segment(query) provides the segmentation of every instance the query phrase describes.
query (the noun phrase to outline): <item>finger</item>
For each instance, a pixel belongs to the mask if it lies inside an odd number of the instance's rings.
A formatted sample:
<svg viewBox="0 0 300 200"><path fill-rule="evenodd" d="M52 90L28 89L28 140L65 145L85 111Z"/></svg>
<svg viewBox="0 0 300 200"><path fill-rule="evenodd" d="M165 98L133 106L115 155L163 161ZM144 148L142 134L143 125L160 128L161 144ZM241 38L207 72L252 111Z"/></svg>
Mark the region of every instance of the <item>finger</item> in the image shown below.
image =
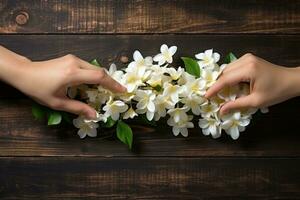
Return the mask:
<svg viewBox="0 0 300 200"><path fill-rule="evenodd" d="M245 108L249 108L252 107L254 99L253 100L253 95L247 95L249 96L245 96L237 98L236 100L227 102L224 104L223 105L220 110L220 114L223 115L229 113L231 111L236 110L240 110Z"/></svg>
<svg viewBox="0 0 300 200"><path fill-rule="evenodd" d="M101 69L101 67L93 65L83 60L78 58L79 66L81 69L97 70Z"/></svg>
<svg viewBox="0 0 300 200"><path fill-rule="evenodd" d="M226 86L231 86L239 83L240 82L244 82L249 81L249 78L246 72L247 71L242 68L241 68L229 73L223 74L207 91L205 95L206 98L209 98L215 95Z"/></svg>
<svg viewBox="0 0 300 200"><path fill-rule="evenodd" d="M67 99L61 99L61 104L62 106L58 109L71 113L78 115L82 115L86 117L88 119L95 119L96 117L96 113L95 109L94 109L88 105L82 102L75 100L65 98Z"/></svg>
<svg viewBox="0 0 300 200"><path fill-rule="evenodd" d="M121 93L126 91L126 88L116 81L106 73L106 71L102 69L94 70L80 69L73 77L71 81L71 85L88 84L98 84L109 90L110 90L113 92L117 92Z"/></svg>

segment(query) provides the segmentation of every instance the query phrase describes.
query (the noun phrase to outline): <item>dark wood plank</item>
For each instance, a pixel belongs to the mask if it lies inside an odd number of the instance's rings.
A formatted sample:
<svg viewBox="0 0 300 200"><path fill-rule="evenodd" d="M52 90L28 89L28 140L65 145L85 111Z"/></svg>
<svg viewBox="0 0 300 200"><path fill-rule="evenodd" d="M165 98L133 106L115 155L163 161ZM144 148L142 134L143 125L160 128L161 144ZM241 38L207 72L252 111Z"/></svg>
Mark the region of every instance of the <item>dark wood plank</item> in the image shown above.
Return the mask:
<svg viewBox="0 0 300 200"><path fill-rule="evenodd" d="M111 136L115 134L115 129L105 130L99 130L99 138L88 138L81 140L77 135L77 130L71 126L53 127L47 127L45 122L35 121L31 115L30 101L26 100L0 100L0 156L80 156L84 157L95 156L107 157L128 156L176 156L198 157L196 156L208 157L212 156L217 157L229 156L236 157L256 157L265 156L280 157L284 156L293 157L300 157L300 142L299 126L300 114L295 112L295 108L300 107L300 99L295 99L270 109L270 113L264 115L260 114L256 115L251 124L241 136L239 140L234 141L225 134L222 138L215 140L209 137L205 137L198 128L191 130L188 138L177 137L173 136L171 129L163 122L159 123L157 127L151 127L139 122L133 121L131 124L133 128L135 141L134 148L132 152L128 150L126 146Z"/></svg>
<svg viewBox="0 0 300 200"><path fill-rule="evenodd" d="M273 159L269 158L255 159L230 159L222 158L218 159L202 158L167 158L163 159L151 158L119 158L115 159L107 158L0 158L0 193L1 199L30 199L34 198L43 199L57 198L62 199L93 199L97 198L108 199L216 199L299 199L300 193L300 177L299 173L300 159Z"/></svg>
<svg viewBox="0 0 300 200"><path fill-rule="evenodd" d="M299 114L294 109L300 107L298 99L273 107L270 114L255 118L256 120L238 142L234 142L226 137L216 141L203 136L196 128L189 139L177 138L173 137L169 128L161 126L158 134L156 129L135 125L135 129L137 145L135 153L129 152L126 147L116 141L97 139L80 140L76 135L76 130L68 128L50 128L41 122L34 122L30 112L30 102L26 100L7 100L11 98L25 98L20 93L6 86L1 84L0 116L1 120L0 127L0 156L7 156L67 156L71 155L82 156L121 156L136 155L155 156L159 155L168 156L300 156L299 139L300 135L298 128ZM185 35L172 36L168 35L145 36L133 35L116 36L112 35L84 35L63 35L59 36L31 35L24 36L12 35L0 36L0 44L5 46L34 60L48 59L72 53L86 60L90 60L96 57L105 66L116 60L120 67L125 66L120 64L119 60L122 55L131 55L135 49L139 49L146 55L152 55L158 51L160 44L165 43L178 45L179 51L176 57L176 63L179 64L179 57L183 55L193 55L198 52L213 47L223 54L232 51L240 55L251 52L278 64L289 66L295 66L300 64L299 45L300 37L283 35L275 36L247 35L240 36L218 35L210 36L196 35L192 37ZM107 137L107 133L102 136Z"/></svg>
<svg viewBox="0 0 300 200"><path fill-rule="evenodd" d="M90 60L97 58L106 68L111 62L116 62L119 67L126 66L119 61L122 56L128 56L130 61L134 50L139 49L145 55L151 55L158 53L160 45L164 43L171 45L177 45L179 49L175 57L175 65L181 65L180 56L194 56L194 54L209 48L213 48L224 56L231 51L240 56L248 52L251 52L274 63L290 67L300 66L300 36L278 35L269 36L261 35L193 35L192 37L188 35L103 35L24 35L2 35L0 38L0 45L3 45L10 49L28 57L34 60L41 60L53 58L71 53L76 55L86 60ZM5 92L0 93L0 97L12 98L24 96L20 93L3 84L0 84L0 90Z"/></svg>
<svg viewBox="0 0 300 200"><path fill-rule="evenodd" d="M152 0L148 1L130 0L123 1L103 0L99 1L93 0L78 0L74 1L64 0L44 1L46 0L31 0L27 1L17 0L2 0L0 3L0 32L3 33L110 33L272 33L295 34L300 32L300 0L242 0L199 0L164 0L160 1Z"/></svg>

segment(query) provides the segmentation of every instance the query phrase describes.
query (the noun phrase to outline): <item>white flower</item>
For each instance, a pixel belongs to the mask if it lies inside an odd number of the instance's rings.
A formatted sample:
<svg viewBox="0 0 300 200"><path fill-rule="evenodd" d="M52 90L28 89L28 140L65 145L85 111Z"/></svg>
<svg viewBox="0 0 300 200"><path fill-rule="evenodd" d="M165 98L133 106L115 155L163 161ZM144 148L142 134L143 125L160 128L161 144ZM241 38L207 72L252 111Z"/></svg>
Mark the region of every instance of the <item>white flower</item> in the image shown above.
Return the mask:
<svg viewBox="0 0 300 200"><path fill-rule="evenodd" d="M155 121L158 121L161 117L165 117L167 112L166 113L166 109L170 109L174 108L175 104L171 101L170 101L169 97L164 96L162 95L158 95L155 99L154 101L156 109L155 116Z"/></svg>
<svg viewBox="0 0 300 200"><path fill-rule="evenodd" d="M131 106L126 112L123 117L123 119L127 119L131 118L132 120L135 116L139 116L138 115Z"/></svg>
<svg viewBox="0 0 300 200"><path fill-rule="evenodd" d="M159 75L155 74L151 76L151 77L147 82L150 86L155 87L159 85L160 87L162 84L162 75Z"/></svg>
<svg viewBox="0 0 300 200"><path fill-rule="evenodd" d="M97 123L93 122L85 122L83 117L81 116L79 116L79 117L73 120L73 125L77 128L79 128L78 133L81 139L86 137L87 134L90 137L96 137L97 135L97 128L100 126Z"/></svg>
<svg viewBox="0 0 300 200"><path fill-rule="evenodd" d="M144 59L140 52L136 50L133 55L133 57L134 61L130 63L126 69L126 72L133 72L138 73L139 76L143 76L146 70L147 66L151 66L152 64L152 59L151 57L147 57Z"/></svg>
<svg viewBox="0 0 300 200"><path fill-rule="evenodd" d="M220 58L220 54L216 53L213 53L213 49L208 49L210 50L207 50L203 53L196 54L195 57L201 61L198 61L198 63L201 68L210 67L214 68L214 64L218 62Z"/></svg>
<svg viewBox="0 0 300 200"><path fill-rule="evenodd" d="M163 95L165 96L169 96L171 100L175 103L177 103L179 100L179 96L181 92L182 94L183 89L184 88L177 85L173 85L169 83L165 83L163 87L164 88Z"/></svg>
<svg viewBox="0 0 300 200"><path fill-rule="evenodd" d="M183 87L186 88L183 91L183 95L186 96L188 96L192 94L195 94L203 96L206 92L205 90L206 84L205 80L204 80L200 78L192 80L191 80L186 83Z"/></svg>
<svg viewBox="0 0 300 200"><path fill-rule="evenodd" d="M189 115L187 115L186 119L184 116L183 120L181 120L177 122L175 122L175 118L173 117L169 118L167 122L169 126L172 126L172 131L174 135L174 136L178 136L180 132L182 136L187 137L188 135L188 128L194 128L194 124L190 121L193 119L193 116Z"/></svg>
<svg viewBox="0 0 300 200"><path fill-rule="evenodd" d="M83 119L85 120L83 121L87 123L92 122L96 123L100 121L106 122L107 120L107 116L106 116L102 114L98 114L100 113L96 112L96 118L94 119Z"/></svg>
<svg viewBox="0 0 300 200"><path fill-rule="evenodd" d="M229 86L231 87L226 87L221 90L221 91L216 95L220 98L226 101L234 101L236 98L239 91L237 86Z"/></svg>
<svg viewBox="0 0 300 200"><path fill-rule="evenodd" d="M141 114L146 113L147 119L151 121L153 119L155 110L155 106L154 102L156 95L150 90L139 90L136 92L136 96L134 97L134 101L135 100L138 102L136 106L137 108L137 113Z"/></svg>
<svg viewBox="0 0 300 200"><path fill-rule="evenodd" d="M135 94L133 93L121 93L123 94L119 94L118 97L119 98L121 98L119 99L125 102L129 102L134 98Z"/></svg>
<svg viewBox="0 0 300 200"><path fill-rule="evenodd" d="M228 134L235 140L238 139L239 135L239 131L240 132L244 131L246 126L250 123L250 119L245 117L242 117L240 112L235 112L235 113L227 115L222 118L223 121L221 126L226 132Z"/></svg>
<svg viewBox="0 0 300 200"><path fill-rule="evenodd" d="M158 65L153 65L149 68L152 70L153 74L158 75L162 75L166 72L168 68L166 67L162 67Z"/></svg>
<svg viewBox="0 0 300 200"><path fill-rule="evenodd" d="M155 56L153 59L156 63L157 61L159 65L162 65L166 63L166 62L168 63L172 63L173 61L173 60L172 56L176 53L177 49L177 47L175 46L171 46L169 49L168 46L165 44L163 44L160 49L161 53Z"/></svg>
<svg viewBox="0 0 300 200"><path fill-rule="evenodd" d="M215 113L219 111L219 109L218 105L210 102L203 104L200 108L201 112L201 116L204 118L209 118L210 116L214 116Z"/></svg>
<svg viewBox="0 0 300 200"><path fill-rule="evenodd" d="M113 120L117 121L119 119L120 115L120 113L127 111L128 107L129 106L122 101L118 100L114 101L111 99L111 100L107 102L107 103L103 108L103 109L105 112L105 114L104 115L108 117L110 116Z"/></svg>
<svg viewBox="0 0 300 200"><path fill-rule="evenodd" d="M201 71L201 75L200 76L204 79L206 84L206 88L208 88L212 86L216 81L218 77L220 74L220 72L211 70L209 69L204 69Z"/></svg>
<svg viewBox="0 0 300 200"><path fill-rule="evenodd" d="M186 112L189 110L188 107L182 107L180 108L174 108L167 111L169 112L167 112L171 117L172 119L173 117L174 122L177 123L181 121L186 121L188 120L188 116Z"/></svg>
<svg viewBox="0 0 300 200"><path fill-rule="evenodd" d="M211 134L213 138L217 138L221 136L221 131L220 122L217 117L213 118L207 118L199 119L199 123L198 123L200 128L202 128L202 132L204 135L208 135Z"/></svg>
<svg viewBox="0 0 300 200"><path fill-rule="evenodd" d="M179 85L184 85L189 82L191 82L195 80L195 76L192 75L186 72L183 72L181 76L177 82Z"/></svg>
<svg viewBox="0 0 300 200"><path fill-rule="evenodd" d="M143 77L138 74L139 73L133 72L128 72L124 75L123 79L124 77L124 83L126 87L128 92L130 93L137 89L139 86L143 86L144 84L142 80Z"/></svg>
<svg viewBox="0 0 300 200"><path fill-rule="evenodd" d="M200 109L200 105L202 105L206 100L206 99L202 97L195 94L192 94L182 99L181 102L184 103L185 106L192 110L193 114L198 115L200 115L201 111Z"/></svg>
<svg viewBox="0 0 300 200"><path fill-rule="evenodd" d="M180 67L179 66L177 70L173 68L168 68L167 67L166 72L171 76L172 80L178 80L181 76L184 71L184 69Z"/></svg>
<svg viewBox="0 0 300 200"><path fill-rule="evenodd" d="M117 68L115 64L113 62L110 66L109 71L108 69L108 74L115 80L120 83L121 83L123 75L124 75L124 72L120 70L117 70Z"/></svg>

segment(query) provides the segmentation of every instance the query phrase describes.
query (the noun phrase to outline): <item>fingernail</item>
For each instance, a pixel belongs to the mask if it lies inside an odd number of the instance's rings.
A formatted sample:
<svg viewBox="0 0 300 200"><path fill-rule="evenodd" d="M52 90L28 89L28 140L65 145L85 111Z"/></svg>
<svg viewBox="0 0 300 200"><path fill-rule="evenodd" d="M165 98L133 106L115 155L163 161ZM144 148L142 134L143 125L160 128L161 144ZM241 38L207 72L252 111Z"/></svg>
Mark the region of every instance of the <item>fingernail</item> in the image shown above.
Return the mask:
<svg viewBox="0 0 300 200"><path fill-rule="evenodd" d="M121 85L120 86L121 92L126 92L127 90L127 88Z"/></svg>
<svg viewBox="0 0 300 200"><path fill-rule="evenodd" d="M225 115L228 114L228 110L225 109L221 111L221 115Z"/></svg>
<svg viewBox="0 0 300 200"><path fill-rule="evenodd" d="M210 97L208 93L206 92L204 96L205 98L209 98Z"/></svg>

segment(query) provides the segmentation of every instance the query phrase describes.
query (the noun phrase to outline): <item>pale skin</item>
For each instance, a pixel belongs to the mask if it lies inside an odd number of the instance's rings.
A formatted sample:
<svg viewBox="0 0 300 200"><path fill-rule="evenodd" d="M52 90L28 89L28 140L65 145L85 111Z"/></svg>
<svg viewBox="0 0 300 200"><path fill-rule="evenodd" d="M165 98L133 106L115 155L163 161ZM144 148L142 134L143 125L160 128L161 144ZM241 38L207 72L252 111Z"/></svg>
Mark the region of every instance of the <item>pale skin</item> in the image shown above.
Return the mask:
<svg viewBox="0 0 300 200"><path fill-rule="evenodd" d="M0 62L0 80L1 80L11 85L41 104L56 110L61 110L79 115L83 115L87 118L92 119L96 117L96 111L88 105L82 102L68 98L66 92L67 87L83 84L100 84L105 88L117 93L125 92L126 88L114 80L102 69L86 62L73 55L67 55L62 57L44 61L37 61L39 62L32 61L5 48L0 45L0 53L1 57Z"/></svg>
<svg viewBox="0 0 300 200"><path fill-rule="evenodd" d="M56 59L34 62L1 46L0 47L0 79L16 88L41 104L52 108L84 116L90 119L95 118L96 112L93 108L82 102L70 99L66 96L66 88L70 86L74 86L82 84L99 84L113 92L125 92L126 88L114 80L102 69L92 65L84 61L73 55L67 55ZM232 111L247 108L260 108L270 106L300 95L300 67L290 68L283 67L273 64L251 54L246 54L227 66L218 80L207 92L205 96L210 98L217 94L222 88L244 82L250 83L250 94L239 98L234 101L228 102L221 107L221 114L225 114Z"/></svg>
<svg viewBox="0 0 300 200"><path fill-rule="evenodd" d="M300 95L300 67L290 68L279 66L262 59L251 54L246 54L226 67L217 81L206 93L206 97L209 98L215 95L226 86L231 86L243 82L249 83L250 87L250 94L236 99L236 100L225 103L221 108L221 116L235 110L239 110L245 108L261 108L270 106Z"/></svg>

